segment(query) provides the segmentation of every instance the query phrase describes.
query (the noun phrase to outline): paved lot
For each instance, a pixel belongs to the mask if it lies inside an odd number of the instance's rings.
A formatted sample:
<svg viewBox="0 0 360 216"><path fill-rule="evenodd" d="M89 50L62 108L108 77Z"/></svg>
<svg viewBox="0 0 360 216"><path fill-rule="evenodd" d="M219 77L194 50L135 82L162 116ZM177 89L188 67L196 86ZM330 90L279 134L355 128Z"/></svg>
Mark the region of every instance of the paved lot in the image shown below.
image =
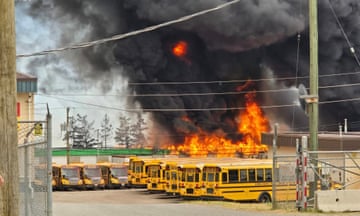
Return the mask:
<svg viewBox="0 0 360 216"><path fill-rule="evenodd" d="M322 213L300 213L294 210L271 210L270 204L244 203L194 201L185 201L175 198L169 198L161 194L150 194L144 190L138 190L131 189L129 190L115 190L93 191L81 191L53 192L53 216L97 216L118 215L141 216L226 216L277 216L281 215L286 216L308 215L331 216L339 215L350 216L360 215L360 213L345 213L341 214L330 213L326 214Z"/></svg>

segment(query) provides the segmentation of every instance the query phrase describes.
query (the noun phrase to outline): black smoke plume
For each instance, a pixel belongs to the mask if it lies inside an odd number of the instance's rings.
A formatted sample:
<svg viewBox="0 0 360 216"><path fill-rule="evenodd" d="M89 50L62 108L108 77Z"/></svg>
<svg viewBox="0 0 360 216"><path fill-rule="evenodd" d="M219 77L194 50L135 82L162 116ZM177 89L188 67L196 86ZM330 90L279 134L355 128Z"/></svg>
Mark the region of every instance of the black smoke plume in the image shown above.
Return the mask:
<svg viewBox="0 0 360 216"><path fill-rule="evenodd" d="M244 107L244 94L240 93L235 95L210 93L235 92L246 82L231 83L221 82L228 80L255 80L268 78L272 81L253 82L245 91L256 90L258 103L264 106L293 104L299 100L296 91L289 91L303 84L308 88L308 78L277 80L282 77L302 77L309 76L308 1L288 0L243 0L236 4L218 11L181 23L121 40L85 49L57 54L56 58L63 58L77 67L79 76L89 81L108 77L104 82L104 92L107 84L112 85L110 76L122 76L128 78L130 91L138 96L134 100L140 102L143 109L199 109ZM22 16L27 15L50 26L57 35L56 39L59 46L65 45L83 40L94 40L139 29L171 20L225 3L228 0L217 0L195 1L190 0L176 1L163 0L151 1L144 0L70 1L54 0L49 2L33 0L31 6L16 5L22 8ZM349 39L356 51L360 51L357 45L360 34L360 2L356 0L339 1L331 0L319 0L319 86L320 102L355 98L360 89L358 86L336 88L330 86L359 83L359 75L334 76L338 74L358 71L359 67L356 62L330 8L331 3ZM228 138L237 139L236 123L239 110L217 111L208 111L153 112L154 119L171 134L176 135L196 132L200 129L209 132L221 130L227 134ZM353 124L348 127L355 130L360 127L354 123L360 120L358 101L320 104L320 130L337 130L337 124L347 117ZM307 117L299 104L296 108L264 108L266 115L271 116L271 123L283 122L292 130L307 130ZM188 45L187 55L183 59L172 54L172 47L179 41L185 41ZM49 63L47 58L39 57L31 65L30 71ZM166 97L144 97L143 94L166 94L173 95ZM168 85L163 82L191 82L191 84ZM265 92L272 89L290 89L287 91ZM131 85L131 83L156 83L153 85ZM109 73L115 68L119 68L117 74ZM183 95L192 93L204 93L204 95ZM178 142L182 142L182 136L175 136ZM186 115L192 122L182 120ZM193 83L200 81L210 82Z"/></svg>

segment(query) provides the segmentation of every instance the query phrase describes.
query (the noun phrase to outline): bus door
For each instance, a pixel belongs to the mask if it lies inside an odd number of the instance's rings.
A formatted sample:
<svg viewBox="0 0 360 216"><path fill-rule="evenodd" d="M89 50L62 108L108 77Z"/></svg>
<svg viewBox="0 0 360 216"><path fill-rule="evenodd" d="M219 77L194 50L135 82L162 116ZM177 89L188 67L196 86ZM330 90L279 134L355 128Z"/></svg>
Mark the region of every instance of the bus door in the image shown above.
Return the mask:
<svg viewBox="0 0 360 216"><path fill-rule="evenodd" d="M102 178L104 179L105 187L107 187L108 188L110 184L110 165L100 165L101 173Z"/></svg>

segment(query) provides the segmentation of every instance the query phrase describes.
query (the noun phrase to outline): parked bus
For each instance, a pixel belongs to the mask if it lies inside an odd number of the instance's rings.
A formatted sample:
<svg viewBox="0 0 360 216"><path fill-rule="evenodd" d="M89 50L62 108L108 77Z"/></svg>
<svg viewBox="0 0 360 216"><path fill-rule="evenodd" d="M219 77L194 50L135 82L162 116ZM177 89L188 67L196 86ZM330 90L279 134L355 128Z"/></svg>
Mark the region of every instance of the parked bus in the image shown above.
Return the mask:
<svg viewBox="0 0 360 216"><path fill-rule="evenodd" d="M208 198L215 199L220 199L236 201L249 201L270 202L272 198L272 178L273 174L272 161L266 160L257 160L245 160L242 162L234 164L226 163L220 164L205 164L202 170L202 192L201 197L204 199ZM277 200L295 200L296 196L296 187L294 182L293 184L281 185L277 185Z"/></svg>
<svg viewBox="0 0 360 216"><path fill-rule="evenodd" d="M100 167L94 164L75 163L71 163L70 165L76 167L78 167L80 170L80 176L83 181L84 187L87 189L104 189L105 187L105 182L102 176Z"/></svg>
<svg viewBox="0 0 360 216"><path fill-rule="evenodd" d="M83 181L80 176L80 168L76 166L68 165L61 165L53 164L52 167L53 173L53 177L55 185L54 188L55 188L59 190L76 189L84 189Z"/></svg>
<svg viewBox="0 0 360 216"><path fill-rule="evenodd" d="M163 177L165 181L165 190L166 194L176 196L178 196L180 192L179 191L179 175L180 171L179 170L178 163L176 162L166 162L165 165L164 170L165 168L165 172Z"/></svg>
<svg viewBox="0 0 360 216"><path fill-rule="evenodd" d="M105 184L105 188L110 188L108 189L127 187L128 185L128 165L126 165L118 163L104 162L100 162L96 164L101 167L101 171L102 177L104 180Z"/></svg>
<svg viewBox="0 0 360 216"><path fill-rule="evenodd" d="M201 194L201 179L200 179L202 168L202 164L192 163L189 164L179 165L180 176L179 187L179 193L181 197L186 198L200 198Z"/></svg>
<svg viewBox="0 0 360 216"><path fill-rule="evenodd" d="M131 167L130 175L128 180L131 187L140 188L147 188L148 178L148 165L152 160L153 162L154 158L133 158L129 163L129 167Z"/></svg>
<svg viewBox="0 0 360 216"><path fill-rule="evenodd" d="M165 175L164 163L158 160L152 160L154 161L149 161L147 164L147 177L148 175L147 182L147 190L151 192L164 192L165 190L165 188L166 182L164 177Z"/></svg>
<svg viewBox="0 0 360 216"><path fill-rule="evenodd" d="M196 164L209 163L214 162L235 162L241 160L240 158L216 158L209 157L205 158L174 158L168 159L165 163L165 179L166 183L165 190L168 195L180 195L180 179L182 175L182 171L181 166L182 168L184 164L193 164L192 167ZM182 187L184 187L186 182L182 181Z"/></svg>
<svg viewBox="0 0 360 216"><path fill-rule="evenodd" d="M52 189L55 190L61 189L59 187L61 184L61 166L63 166L58 164L54 163L52 165Z"/></svg>

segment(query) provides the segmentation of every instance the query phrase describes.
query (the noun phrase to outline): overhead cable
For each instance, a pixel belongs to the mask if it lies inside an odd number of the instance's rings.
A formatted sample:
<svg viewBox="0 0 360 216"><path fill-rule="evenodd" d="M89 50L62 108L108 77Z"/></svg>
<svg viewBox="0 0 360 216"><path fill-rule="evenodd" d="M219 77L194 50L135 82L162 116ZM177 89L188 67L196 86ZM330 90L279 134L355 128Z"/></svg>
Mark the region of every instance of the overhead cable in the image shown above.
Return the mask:
<svg viewBox="0 0 360 216"><path fill-rule="evenodd" d="M173 20L159 24L151 26L138 30L137 30L123 34L118 34L110 37L97 40L93 41L85 42L80 43L65 47L53 49L46 50L27 54L21 54L15 56L18 58L29 57L45 55L64 51L89 47L95 46L101 44L108 42L113 41L124 39L128 37L133 36L147 32L153 31L161 28L182 22L186 21L205 14L219 10L234 4L241 0L233 0L209 9L204 10Z"/></svg>

